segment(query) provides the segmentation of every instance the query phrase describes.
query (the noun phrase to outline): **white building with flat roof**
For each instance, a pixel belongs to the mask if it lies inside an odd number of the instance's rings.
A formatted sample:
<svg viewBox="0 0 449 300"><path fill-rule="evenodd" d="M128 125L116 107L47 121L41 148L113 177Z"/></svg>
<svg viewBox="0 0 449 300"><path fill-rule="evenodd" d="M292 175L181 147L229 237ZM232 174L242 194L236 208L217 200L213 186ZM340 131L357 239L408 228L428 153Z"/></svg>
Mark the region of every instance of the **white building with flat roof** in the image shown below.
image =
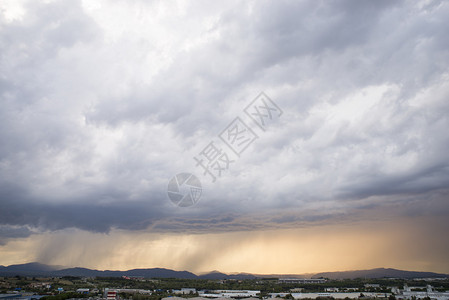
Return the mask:
<svg viewBox="0 0 449 300"><path fill-rule="evenodd" d="M427 285L426 290L427 291L412 291L412 288L405 285L403 290L397 289L398 288L391 289L396 293L395 296L398 299L405 299L409 300L414 299L421 299L429 297L430 299L435 300L449 300L449 291L443 292L436 292L431 285Z"/></svg>
<svg viewBox="0 0 449 300"><path fill-rule="evenodd" d="M260 294L260 291L256 290L216 290L212 291L204 292L206 291L200 291L198 292L200 297L215 298L241 298L258 297L258 294Z"/></svg>
<svg viewBox="0 0 449 300"><path fill-rule="evenodd" d="M194 288L183 288L180 290L173 290L173 293L178 294L194 294L196 293L196 289Z"/></svg>

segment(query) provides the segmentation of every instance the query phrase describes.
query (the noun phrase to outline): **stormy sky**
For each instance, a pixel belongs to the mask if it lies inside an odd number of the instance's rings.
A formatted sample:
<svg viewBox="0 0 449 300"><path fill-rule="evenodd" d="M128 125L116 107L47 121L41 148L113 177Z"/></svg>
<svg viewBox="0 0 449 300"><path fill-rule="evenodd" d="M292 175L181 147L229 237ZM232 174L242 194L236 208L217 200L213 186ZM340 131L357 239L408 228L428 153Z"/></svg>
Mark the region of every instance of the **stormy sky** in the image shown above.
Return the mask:
<svg viewBox="0 0 449 300"><path fill-rule="evenodd" d="M298 273L383 267L449 272L449 58L449 3L444 1L106 1L3 1L0 6L0 265L38 261L50 264L116 269L139 267L166 267L202 272L218 269L225 272ZM194 206L180 207L171 202L166 191L171 178L180 173L193 173L202 184L201 198ZM237 117L257 137L237 156L220 136ZM214 180L196 161L213 143L231 161ZM244 112L262 95L275 111L260 107L266 116L273 111L269 124L263 129Z"/></svg>

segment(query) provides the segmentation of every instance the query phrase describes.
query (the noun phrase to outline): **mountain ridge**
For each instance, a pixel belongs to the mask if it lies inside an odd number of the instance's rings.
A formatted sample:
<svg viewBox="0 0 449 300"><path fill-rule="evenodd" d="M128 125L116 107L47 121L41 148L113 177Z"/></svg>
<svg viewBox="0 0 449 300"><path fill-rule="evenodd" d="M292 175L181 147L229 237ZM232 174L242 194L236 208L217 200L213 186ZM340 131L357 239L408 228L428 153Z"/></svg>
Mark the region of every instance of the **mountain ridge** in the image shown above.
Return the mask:
<svg viewBox="0 0 449 300"><path fill-rule="evenodd" d="M115 270L100 270L78 267L67 267L43 264L35 262L30 263L10 265L11 266L0 266L0 276L17 276L15 275L30 276L59 277L68 276L91 277L119 277L123 276L151 278L169 278L192 279L210 279L214 280L231 279L235 279L240 280L244 279L267 278L318 278L341 279L367 278L371 279L378 278L402 278L406 279L419 278L436 278L449 277L448 274L430 272L410 271L401 270L390 268L378 268L366 270L361 270L296 274L264 274L236 273L228 274L217 271L214 271L199 275L188 271L179 271L163 268L140 268L123 271Z"/></svg>
<svg viewBox="0 0 449 300"><path fill-rule="evenodd" d="M345 271L333 272L324 272L318 273L312 276L312 278L322 278L337 279L346 278L350 279L359 278L367 278L371 279L376 278L402 278L406 279L419 278L429 278L444 277L448 277L448 274L444 274L431 272L413 271L407 271L390 268L374 268L376 269L362 270Z"/></svg>

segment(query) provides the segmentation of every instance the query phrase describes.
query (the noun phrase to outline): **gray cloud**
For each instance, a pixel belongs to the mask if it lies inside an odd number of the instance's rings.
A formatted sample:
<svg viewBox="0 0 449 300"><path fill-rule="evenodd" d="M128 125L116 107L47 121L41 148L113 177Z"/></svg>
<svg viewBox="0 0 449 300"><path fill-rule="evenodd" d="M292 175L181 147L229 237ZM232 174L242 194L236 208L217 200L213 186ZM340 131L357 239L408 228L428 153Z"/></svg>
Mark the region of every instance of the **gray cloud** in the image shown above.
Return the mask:
<svg viewBox="0 0 449 300"><path fill-rule="evenodd" d="M397 202L422 208L424 213L439 211L420 204L438 194L438 207L444 206L449 177L448 98L449 89L448 72L447 3L436 1L430 3L406 1L257 2L244 7L232 2L219 7L205 1L199 8L193 5L117 2L98 8L77 2L30 3L23 3L23 15L8 18L9 6L1 12L0 47L0 126L0 224L8 229L0 230L0 238L22 237L37 231L56 230L73 227L96 232L108 232L111 228L193 232L271 228L332 222L363 209L394 206ZM260 91L265 91L284 111L283 117L258 139L217 183L212 184L191 159L226 127ZM165 188L171 176L184 171L196 173L204 185L203 198L197 206L183 210L175 207L166 199Z"/></svg>
<svg viewBox="0 0 449 300"><path fill-rule="evenodd" d="M24 226L25 227L15 226L11 226L5 225L7 226L0 226L0 246L7 244L8 240L11 239L21 238L25 238L29 236L34 233L28 227Z"/></svg>

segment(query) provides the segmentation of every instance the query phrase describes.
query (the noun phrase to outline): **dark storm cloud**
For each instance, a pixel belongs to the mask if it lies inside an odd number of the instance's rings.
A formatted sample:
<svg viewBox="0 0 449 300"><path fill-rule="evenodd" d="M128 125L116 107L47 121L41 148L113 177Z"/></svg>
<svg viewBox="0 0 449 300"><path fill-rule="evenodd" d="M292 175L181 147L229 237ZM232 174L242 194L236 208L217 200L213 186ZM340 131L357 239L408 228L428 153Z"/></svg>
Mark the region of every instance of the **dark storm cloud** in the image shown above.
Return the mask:
<svg viewBox="0 0 449 300"><path fill-rule="evenodd" d="M31 195L19 187L13 188L11 186L3 187L0 196L2 200L2 207L7 208L0 211L0 219L3 224L11 224L21 226L29 226L43 230L56 230L73 227L96 232L107 232L112 228L126 229L135 230L147 228L151 224L151 220L160 218L161 215L154 215L154 209L148 205L148 201L130 201L127 195L123 192L115 190L113 187L108 187L106 191L99 188L95 191L90 192L87 197L81 199L71 198L69 202L61 203L49 203L42 199L31 198Z"/></svg>
<svg viewBox="0 0 449 300"><path fill-rule="evenodd" d="M12 226L0 226L0 246L7 244L8 240L11 239L21 238L25 238L29 236L34 233L28 227Z"/></svg>
<svg viewBox="0 0 449 300"><path fill-rule="evenodd" d="M129 4L118 2L99 8L78 2L57 1L37 4L30 1L23 4L23 15L10 19L1 14L0 50L0 123L0 226L0 237L25 236L36 231L56 230L73 227L96 232L107 232L112 228L136 230L148 227L155 231L200 232L287 227L332 222L357 210L405 203L426 209L421 203L438 193L440 207L444 197L439 194L449 185L448 84L448 4L439 1L423 2L401 1L259 2L243 7L231 3L221 7L205 3L200 9L187 5L181 8L170 2L165 10L154 3ZM175 173L187 171L202 174L191 160L261 91L268 93L284 111L282 118L252 146L222 179L212 185L207 177L200 177L205 188L202 200L197 206L184 210L173 207L164 193L168 181ZM407 195L420 195L412 203Z"/></svg>

